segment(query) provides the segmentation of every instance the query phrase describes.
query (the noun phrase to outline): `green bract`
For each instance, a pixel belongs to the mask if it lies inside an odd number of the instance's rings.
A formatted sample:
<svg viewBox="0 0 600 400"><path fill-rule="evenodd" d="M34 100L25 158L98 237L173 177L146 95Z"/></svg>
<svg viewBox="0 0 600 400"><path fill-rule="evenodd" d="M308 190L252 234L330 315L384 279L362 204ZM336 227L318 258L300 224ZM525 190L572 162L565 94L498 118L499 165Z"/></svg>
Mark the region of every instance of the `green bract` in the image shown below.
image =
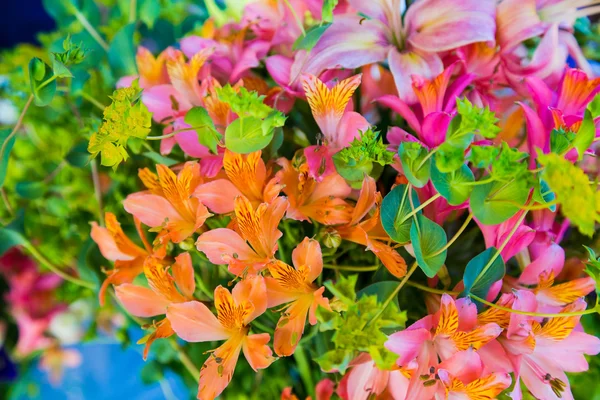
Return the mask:
<svg viewBox="0 0 600 400"><path fill-rule="evenodd" d="M496 181L475 186L471 194L470 203L471 209L478 220L485 225L495 225L505 221L517 213L525 203L529 193L529 189L523 180L513 180L506 182Z"/></svg>
<svg viewBox="0 0 600 400"><path fill-rule="evenodd" d="M411 191L412 205L408 195L409 189L409 185L397 185L391 192L386 195L382 202L381 209L381 220L383 228L393 241L400 243L406 243L410 242L410 232L413 222L413 218L405 218L410 214L412 210L420 205L417 193L413 190Z"/></svg>
<svg viewBox="0 0 600 400"><path fill-rule="evenodd" d="M405 176L412 185L418 188L425 186L429 180L430 174L431 159L428 152L423 145L417 142L402 142L398 148L398 152Z"/></svg>

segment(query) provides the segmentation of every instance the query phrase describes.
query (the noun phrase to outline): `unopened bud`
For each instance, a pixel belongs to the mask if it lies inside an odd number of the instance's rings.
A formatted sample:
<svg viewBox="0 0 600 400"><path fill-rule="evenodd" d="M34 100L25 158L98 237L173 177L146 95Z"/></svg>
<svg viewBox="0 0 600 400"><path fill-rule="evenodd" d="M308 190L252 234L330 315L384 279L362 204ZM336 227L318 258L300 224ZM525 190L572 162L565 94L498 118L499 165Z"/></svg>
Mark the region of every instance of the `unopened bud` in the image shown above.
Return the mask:
<svg viewBox="0 0 600 400"><path fill-rule="evenodd" d="M323 238L322 240L324 245L328 248L332 248L334 249L340 246L342 239L338 232L334 230L329 230L324 233Z"/></svg>

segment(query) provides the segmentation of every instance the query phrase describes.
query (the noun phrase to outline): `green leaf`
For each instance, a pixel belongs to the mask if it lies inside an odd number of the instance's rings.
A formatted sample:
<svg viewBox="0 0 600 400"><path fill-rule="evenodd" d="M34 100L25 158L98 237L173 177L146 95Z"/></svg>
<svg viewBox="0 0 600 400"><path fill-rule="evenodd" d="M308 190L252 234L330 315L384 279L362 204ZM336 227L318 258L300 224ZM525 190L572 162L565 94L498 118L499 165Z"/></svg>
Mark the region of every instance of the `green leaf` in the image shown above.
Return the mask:
<svg viewBox="0 0 600 400"><path fill-rule="evenodd" d="M500 280L504 277L506 271L504 261L500 255L496 256L498 250L494 247L490 247L470 260L466 267L463 277L464 289L460 296L467 296L472 293L478 297L485 299L487 296L491 285ZM493 262L484 270L493 257L495 257Z"/></svg>
<svg viewBox="0 0 600 400"><path fill-rule="evenodd" d="M470 168L464 163L461 168L453 172L447 173L440 172L437 166L437 156L435 161L432 165L431 172L431 179L435 189L447 200L450 205L458 205L464 203L469 197L474 187L470 183L474 182L474 176Z"/></svg>
<svg viewBox="0 0 600 400"><path fill-rule="evenodd" d="M20 182L16 184L15 189L16 192L20 197L32 200L37 198L42 197L46 189L47 184L43 182Z"/></svg>
<svg viewBox="0 0 600 400"><path fill-rule="evenodd" d="M502 223L514 215L520 210L519 206L525 205L529 192L527 185L522 180L514 180L508 183L497 181L475 186L472 192L470 200L470 205L475 217L484 225L494 225Z"/></svg>
<svg viewBox="0 0 600 400"><path fill-rule="evenodd" d="M412 212L413 207L417 208L420 204L416 191L412 191L411 197L413 202L412 207L408 197L408 185L398 185L391 190L382 201L381 210L381 220L383 228L393 241L400 243L408 243L410 240L410 231L413 220L410 218L402 223L406 216Z"/></svg>
<svg viewBox="0 0 600 400"><path fill-rule="evenodd" d="M561 154L568 150L572 143L575 138L575 134L570 131L566 131L562 128L552 130L550 137L550 151L556 153Z"/></svg>
<svg viewBox="0 0 600 400"><path fill-rule="evenodd" d="M227 149L236 153L245 154L260 150L266 147L270 142L273 137L273 130L265 132L262 126L263 121L255 117L242 117L235 120L226 128L225 135L225 142Z"/></svg>
<svg viewBox="0 0 600 400"><path fill-rule="evenodd" d="M56 81L51 68L39 58L35 57L30 60L29 66L30 84L31 91L34 97L34 103L38 106L47 106L52 100L56 91Z"/></svg>
<svg viewBox="0 0 600 400"><path fill-rule="evenodd" d="M338 0L324 0L322 8L322 16L321 20L324 22L329 23L333 22L333 11L337 5L338 4Z"/></svg>
<svg viewBox="0 0 600 400"><path fill-rule="evenodd" d="M132 23L125 26L117 32L109 46L108 55L109 64L113 73L113 76L118 77L137 74L137 67L135 58L136 50L134 45L133 38L135 31L135 23Z"/></svg>
<svg viewBox="0 0 600 400"><path fill-rule="evenodd" d="M183 121L197 131L198 137L200 143L211 150L216 155L218 151L217 146L222 138L222 136L216 129L214 123L210 117L207 110L201 107L194 107L187 112Z"/></svg>
<svg viewBox="0 0 600 400"><path fill-rule="evenodd" d="M72 166L81 168L87 165L90 159L90 155L87 150L87 143L83 141L84 142L80 142L72 147L65 157L65 160Z"/></svg>
<svg viewBox="0 0 600 400"><path fill-rule="evenodd" d="M405 176L412 185L418 188L425 186L429 180L430 176L431 158L425 158L428 156L428 152L419 142L402 142L398 148L398 152Z"/></svg>
<svg viewBox="0 0 600 400"><path fill-rule="evenodd" d="M176 164L180 162L170 157L163 156L158 153L154 152L143 152L142 155L152 160L156 163L158 164L162 164L166 166L171 166Z"/></svg>
<svg viewBox="0 0 600 400"><path fill-rule="evenodd" d="M265 96L259 94L255 91L249 91L244 87L235 90L231 85L228 84L223 87L216 90L219 100L226 103L230 106L232 111L242 117L252 116L261 119L267 118L274 110L269 106L263 103Z"/></svg>
<svg viewBox="0 0 600 400"><path fill-rule="evenodd" d="M0 228L0 256L4 255L4 253L14 246L26 246L30 244L24 236L24 214L23 210L19 210L15 218L9 224L4 227Z"/></svg>
<svg viewBox="0 0 600 400"><path fill-rule="evenodd" d="M464 148L451 145L448 141L439 146L438 150L435 154L435 163L437 166L437 168L440 172L447 173L453 172L459 169L464 163L465 157Z"/></svg>
<svg viewBox="0 0 600 400"><path fill-rule="evenodd" d="M579 129L571 145L578 150L578 159L580 160L584 157L585 152L591 145L595 137L596 131L594 120L591 113L589 109L586 109L585 116Z"/></svg>
<svg viewBox="0 0 600 400"><path fill-rule="evenodd" d="M158 361L154 360L150 360L144 365L140 373L140 377L143 383L148 384L152 384L158 382L162 380L164 376L162 369L162 365Z"/></svg>
<svg viewBox="0 0 600 400"><path fill-rule="evenodd" d="M161 8L160 4L158 0L141 0L139 4L139 17L142 22L148 26L152 30L156 21L160 16Z"/></svg>
<svg viewBox="0 0 600 400"><path fill-rule="evenodd" d="M395 291L398 286L398 282L394 281L382 281L370 285L362 289L357 293L357 297L359 298L363 296L376 295L378 303L384 303L390 295ZM393 299L393 303L399 308L398 296Z"/></svg>
<svg viewBox="0 0 600 400"><path fill-rule="evenodd" d="M419 266L430 279L435 276L446 260L447 250L439 252L447 243L447 235L443 228L434 222L422 215L417 215L415 223L411 227L410 232L410 236L415 256Z"/></svg>
<svg viewBox="0 0 600 400"><path fill-rule="evenodd" d="M313 27L307 31L305 36L300 36L293 45L292 49L294 51L303 49L308 51L312 50L324 33L331 25L330 23L326 23L322 25L318 25Z"/></svg>
<svg viewBox="0 0 600 400"><path fill-rule="evenodd" d="M58 77L59 78L69 78L73 77L72 73L70 71L63 63L59 61L54 57L53 58L53 69L54 75Z"/></svg>
<svg viewBox="0 0 600 400"><path fill-rule="evenodd" d="M3 151L0 155L0 189L4 184L7 173L9 158L16 139L14 134L10 139L8 138L11 132L11 129L4 129L0 131L0 149L3 149Z"/></svg>
<svg viewBox="0 0 600 400"><path fill-rule="evenodd" d="M331 293L339 299L346 303L350 304L354 304L356 299L356 292L355 288L358 277L358 275L354 274L347 276L340 276L338 280L334 283L331 281L326 281L324 285Z"/></svg>
<svg viewBox="0 0 600 400"><path fill-rule="evenodd" d="M534 201L543 204L552 202L556 200L556 196L554 192L550 188L546 181L540 178L534 188L533 197L532 197ZM556 205L552 205L548 208L553 212L557 211L556 210Z"/></svg>

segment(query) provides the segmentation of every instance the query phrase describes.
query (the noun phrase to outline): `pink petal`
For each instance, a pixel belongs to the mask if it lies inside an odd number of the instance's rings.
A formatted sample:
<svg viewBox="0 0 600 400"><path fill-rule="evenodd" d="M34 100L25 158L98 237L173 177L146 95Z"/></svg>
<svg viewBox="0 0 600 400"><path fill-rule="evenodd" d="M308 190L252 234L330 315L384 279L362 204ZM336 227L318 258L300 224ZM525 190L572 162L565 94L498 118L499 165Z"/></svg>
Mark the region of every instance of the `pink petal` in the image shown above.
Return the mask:
<svg viewBox="0 0 600 400"><path fill-rule="evenodd" d="M557 276L563 268L565 260L565 253L563 248L557 244L551 243L546 246L544 251L532 262L528 265L525 268L519 279L519 283L526 284L537 284L539 280L539 276L544 272L553 272L554 276Z"/></svg>
<svg viewBox="0 0 600 400"><path fill-rule="evenodd" d="M435 112L427 115L423 120L422 129L420 136L421 139L426 146L432 148L438 146L444 142L449 125L452 118L449 113L441 112Z"/></svg>
<svg viewBox="0 0 600 400"><path fill-rule="evenodd" d="M117 297L123 305L126 310L133 315L139 317L150 317L165 314L169 303L165 298L159 295L152 290L148 288L126 283L116 286L115 287L115 293Z"/></svg>
<svg viewBox="0 0 600 400"><path fill-rule="evenodd" d="M191 108L191 104L183 97L178 93L172 85L158 85L142 91L142 100L144 104L153 115L153 121L160 122L173 117L177 112L173 108L173 98L177 101L179 111L184 111Z"/></svg>
<svg viewBox="0 0 600 400"><path fill-rule="evenodd" d="M384 344L387 349L399 355L399 358L397 364L401 366L405 366L411 361L416 358L425 342L431 339L431 333L425 329L412 329L397 332L392 334Z"/></svg>
<svg viewBox="0 0 600 400"><path fill-rule="evenodd" d="M400 52L393 47L389 52L388 58L389 66L394 78L399 98L409 104L417 103L417 98L414 92L412 82L412 75L416 74L425 79L432 79L442 73L444 69L443 63L437 54L431 53L404 52Z"/></svg>
<svg viewBox="0 0 600 400"><path fill-rule="evenodd" d="M442 362L438 367L441 369L447 370L454 377L459 379L463 382L470 382L477 379L481 376L483 369L483 364L477 352L472 348L466 349L468 350L458 352L448 359Z"/></svg>
<svg viewBox="0 0 600 400"><path fill-rule="evenodd" d="M173 329L179 337L188 342L199 342L225 340L231 335L225 330L211 311L203 304L197 301L191 301L184 303L179 303L171 304L167 310L167 317L170 322Z"/></svg>
<svg viewBox="0 0 600 400"><path fill-rule="evenodd" d="M171 268L173 275L173 277L180 291L187 297L192 297L195 290L194 270L190 254L186 252L175 257L175 264L173 264Z"/></svg>
<svg viewBox="0 0 600 400"><path fill-rule="evenodd" d="M421 125L419 120L409 105L396 96L390 95L385 95L375 100L380 104L391 109L391 110L395 112L405 119L407 123L417 134L421 132ZM412 85L410 89L412 92ZM415 141L414 139L409 141ZM390 129L397 128L393 127ZM416 102L416 95L415 100Z"/></svg>
<svg viewBox="0 0 600 400"><path fill-rule="evenodd" d="M496 3L492 1L466 0L420 0L409 7L405 17L406 30L409 43L416 48L429 52L440 52L477 42L493 42L495 38L495 19Z"/></svg>
<svg viewBox="0 0 600 400"><path fill-rule="evenodd" d="M359 113L351 111L344 113L336 129L336 140L331 144L333 148L340 149L346 147L350 144L350 142L356 138L360 138L360 132L365 132L370 126L369 122Z"/></svg>

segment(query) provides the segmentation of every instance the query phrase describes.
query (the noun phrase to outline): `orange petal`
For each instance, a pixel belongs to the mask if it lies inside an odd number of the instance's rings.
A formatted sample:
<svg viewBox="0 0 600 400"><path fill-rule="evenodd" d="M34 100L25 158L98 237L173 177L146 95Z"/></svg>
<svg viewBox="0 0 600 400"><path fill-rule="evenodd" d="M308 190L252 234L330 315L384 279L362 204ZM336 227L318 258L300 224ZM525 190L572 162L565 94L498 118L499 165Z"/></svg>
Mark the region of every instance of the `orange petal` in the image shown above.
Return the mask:
<svg viewBox="0 0 600 400"><path fill-rule="evenodd" d="M595 283L593 279L589 277L577 279L535 291L537 299L541 302L553 306L563 306L571 303L585 296L593 291L595 287Z"/></svg>
<svg viewBox="0 0 600 400"><path fill-rule="evenodd" d="M376 184L374 179L368 176L365 176L359 195L356 205L352 214L352 218L349 225L354 225L361 221L371 209L372 209L376 202Z"/></svg>
<svg viewBox="0 0 600 400"><path fill-rule="evenodd" d="M176 290L174 279L168 272L168 266L163 265L160 259L152 257L148 257L144 263L144 273L148 281L148 283L151 289L171 303L178 302L184 302L186 299Z"/></svg>
<svg viewBox="0 0 600 400"><path fill-rule="evenodd" d="M318 241L305 237L303 241L292 251L292 260L295 267L298 268L305 265L308 269L308 273L306 277L307 282L312 282L321 274L323 267L323 262L321 248Z"/></svg>
<svg viewBox="0 0 600 400"><path fill-rule="evenodd" d="M200 92L200 87L198 81L198 73L206 61L214 51L212 48L205 48L197 53L186 63L180 58L172 58L167 61L167 71L173 87L194 105L198 106L202 104Z"/></svg>
<svg viewBox="0 0 600 400"><path fill-rule="evenodd" d="M272 355L272 352L268 345L271 336L267 333L260 334L248 335L243 342L243 351L244 355L251 367L255 370L267 368L275 359Z"/></svg>
<svg viewBox="0 0 600 400"><path fill-rule="evenodd" d="M540 328L534 330L536 334L557 341L561 341L568 337L579 322L581 316L563 317L555 317L550 319ZM585 301L581 300L573 303L563 308L559 313L567 313L580 311L586 308L587 305Z"/></svg>
<svg viewBox="0 0 600 400"><path fill-rule="evenodd" d="M136 62L140 76L140 80L144 82L144 86L154 86L162 83L166 83L165 68L164 66L165 62L165 56L162 54L155 58L149 50L142 46L137 48L136 58Z"/></svg>
<svg viewBox="0 0 600 400"><path fill-rule="evenodd" d="M482 326L480 326L473 330L468 332L463 331L455 332L451 337L459 351L466 350L470 347L473 347L476 351L502 333L502 328L493 322Z"/></svg>
<svg viewBox="0 0 600 400"><path fill-rule="evenodd" d="M214 302L220 324L225 328L233 332L239 332L246 324L247 319L254 313L254 305L249 301L243 301L238 304L236 304L230 292L221 286L219 286L215 289L214 296Z"/></svg>
<svg viewBox="0 0 600 400"><path fill-rule="evenodd" d="M322 132L329 142L333 143L337 142L337 127L354 92L360 84L361 80L361 74L355 75L340 82L330 89L318 78L309 74L304 74L302 84L305 94L313 115Z"/></svg>
<svg viewBox="0 0 600 400"><path fill-rule="evenodd" d="M296 293L292 293L286 288L282 287L276 279L269 277L265 278L265 282L267 290L267 307L270 308L286 303L288 303L294 300L298 297Z"/></svg>
<svg viewBox="0 0 600 400"><path fill-rule="evenodd" d="M236 304L242 304L245 302L250 302L253 306L253 310L251 314L247 315L244 321L244 324L248 324L257 317L265 312L267 307L267 298L266 285L264 279L261 275L252 275L247 277L243 280L236 284L232 291L232 296Z"/></svg>
<svg viewBox="0 0 600 400"><path fill-rule="evenodd" d="M151 345L156 339L163 338L167 338L174 334L174 332L169 321L166 318L156 323L156 330L147 338L145 347L143 355L143 359L146 360Z"/></svg>
<svg viewBox="0 0 600 400"><path fill-rule="evenodd" d="M198 395L198 399L203 400L212 400L221 394L223 390L227 387L232 378L242 345L242 338L231 338L213 352L211 353L201 369Z"/></svg>
<svg viewBox="0 0 600 400"><path fill-rule="evenodd" d="M223 159L223 166L228 178L236 187L240 191L250 200L254 202L263 202L263 189L266 179L266 168L264 163L261 158L261 151L254 152L246 155L239 154L226 150Z"/></svg>
<svg viewBox="0 0 600 400"><path fill-rule="evenodd" d="M459 323L459 317L455 302L453 298L446 294L442 295L439 313L439 321L437 325L435 333L436 335L440 334L451 335L457 331Z"/></svg>
<svg viewBox="0 0 600 400"><path fill-rule="evenodd" d="M277 325L274 336L274 351L280 356L288 356L293 354L302 336L306 322L307 316L313 300L313 296L309 294L302 297L290 304L283 313Z"/></svg>
<svg viewBox="0 0 600 400"><path fill-rule="evenodd" d="M191 256L187 251L175 257L176 263L172 265L171 269L177 286L184 296L191 299L195 290L194 270L192 264Z"/></svg>

